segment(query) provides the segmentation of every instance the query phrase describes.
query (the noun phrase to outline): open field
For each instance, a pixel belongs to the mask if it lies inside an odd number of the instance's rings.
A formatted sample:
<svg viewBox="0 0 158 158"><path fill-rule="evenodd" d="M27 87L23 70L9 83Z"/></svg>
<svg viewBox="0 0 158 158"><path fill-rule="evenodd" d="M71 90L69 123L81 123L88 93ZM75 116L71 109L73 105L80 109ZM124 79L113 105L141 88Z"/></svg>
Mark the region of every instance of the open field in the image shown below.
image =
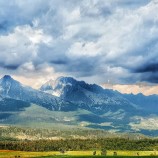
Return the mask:
<svg viewBox="0 0 158 158"><path fill-rule="evenodd" d="M37 157L40 158L95 158L93 157L98 158L112 158L112 156L48 156L44 157ZM118 158L127 158L125 157L130 158L153 158L158 157L158 156L118 156Z"/></svg>
<svg viewBox="0 0 158 158"><path fill-rule="evenodd" d="M104 158L102 157L107 158L111 158L115 156L47 156L45 157L37 157L40 158L95 158L93 157L98 158ZM153 158L158 157L158 156L118 156L116 157L123 158L127 158L125 157L130 158Z"/></svg>
<svg viewBox="0 0 158 158"><path fill-rule="evenodd" d="M84 157L88 158L91 157L95 157L91 155L94 153L92 152L94 151L69 151L64 154L61 154L61 153L57 151L47 152L29 152L17 151L13 151L1 150L0 153L0 158L14 158L20 156L20 158L36 158L34 157L43 158L41 157L45 158L58 157L60 158L65 157L69 157L74 158L72 157L79 158ZM144 156L158 156L158 151L116 151L118 156L124 156L133 157L133 156L137 157L137 153L139 153L139 157ZM115 151L109 151L108 149L107 154L107 156L113 156L113 152ZM100 156L100 151L97 151L96 157Z"/></svg>

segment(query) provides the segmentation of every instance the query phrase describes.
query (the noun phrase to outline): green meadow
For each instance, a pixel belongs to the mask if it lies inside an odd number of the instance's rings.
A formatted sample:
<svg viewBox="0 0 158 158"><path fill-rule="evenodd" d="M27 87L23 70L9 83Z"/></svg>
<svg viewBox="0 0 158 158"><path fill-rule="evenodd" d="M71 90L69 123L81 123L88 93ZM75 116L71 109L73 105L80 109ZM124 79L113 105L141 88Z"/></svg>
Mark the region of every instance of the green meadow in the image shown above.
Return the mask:
<svg viewBox="0 0 158 158"><path fill-rule="evenodd" d="M15 151L14 151L4 150L0 151L0 158L52 158L50 157L57 158L62 158L66 157L75 158L81 158L86 157L84 158L99 157L112 157L114 152L117 152L117 156L114 157L139 157L158 157L158 151L116 151L108 150L107 152L107 156L101 156L101 152L100 151L96 151L96 155L94 157L93 155L93 151L69 151L62 154L61 153L57 151L47 152L31 152ZM138 155L139 153L139 156Z"/></svg>

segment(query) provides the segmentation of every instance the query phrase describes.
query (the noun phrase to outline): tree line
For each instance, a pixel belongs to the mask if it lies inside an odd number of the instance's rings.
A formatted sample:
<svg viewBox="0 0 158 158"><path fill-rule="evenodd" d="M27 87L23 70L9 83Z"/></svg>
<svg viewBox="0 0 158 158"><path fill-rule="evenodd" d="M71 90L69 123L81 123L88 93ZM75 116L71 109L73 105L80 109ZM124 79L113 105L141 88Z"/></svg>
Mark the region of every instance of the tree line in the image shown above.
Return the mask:
<svg viewBox="0 0 158 158"><path fill-rule="evenodd" d="M31 140L33 141L27 140L18 140L10 139L12 140L6 139L1 139L0 142L0 150L9 150L28 151L64 151L87 150L95 150L99 149L114 150L138 150L142 151L149 150L157 150L158 148L158 139L150 139L136 140L132 140L120 138L105 138L101 139L75 139L47 140Z"/></svg>

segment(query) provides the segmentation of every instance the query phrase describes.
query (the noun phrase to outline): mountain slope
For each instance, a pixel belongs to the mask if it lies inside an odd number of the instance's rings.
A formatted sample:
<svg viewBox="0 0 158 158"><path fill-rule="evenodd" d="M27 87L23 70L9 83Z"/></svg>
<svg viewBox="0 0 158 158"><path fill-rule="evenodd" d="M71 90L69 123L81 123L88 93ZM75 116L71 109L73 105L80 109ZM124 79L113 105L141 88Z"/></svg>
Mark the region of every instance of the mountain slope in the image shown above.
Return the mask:
<svg viewBox="0 0 158 158"><path fill-rule="evenodd" d="M55 96L50 95L45 93L41 91L36 90L30 87L22 85L22 84L10 77L11 76L5 75L0 81L0 94L1 96L14 99L19 100L25 101L30 103L34 103L42 106L50 110L67 110L67 106L69 109L69 106L73 108L75 108L71 103L62 101L62 100Z"/></svg>
<svg viewBox="0 0 158 158"><path fill-rule="evenodd" d="M92 114L85 114L78 116L78 122L85 122L86 127L93 128L124 132L135 132L135 131L146 134L150 135L154 135L158 134L157 127L157 123L158 118L157 113L157 105L158 101L156 95L147 97L142 95L143 96L134 96L122 94L116 91L105 89L95 84L88 84L83 81L78 81L70 77L61 77L54 81L50 80L40 88L40 90L50 94L55 94L61 98L65 101L70 101L77 104L79 108L92 112ZM150 124L155 127L156 128L151 128ZM150 101L152 102L150 105Z"/></svg>
<svg viewBox="0 0 158 158"><path fill-rule="evenodd" d="M13 115L17 116L16 115L18 111L19 112L24 111L25 108L30 106L30 103L19 100L12 99L10 98L3 98L1 95L0 97L0 123L4 123L7 119Z"/></svg>
<svg viewBox="0 0 158 158"><path fill-rule="evenodd" d="M133 103L139 106L139 108L140 108L146 111L147 112L151 113L156 114L158 113L158 95L154 95L146 96L140 93L136 95L132 94L123 94L123 98L124 97Z"/></svg>
<svg viewBox="0 0 158 158"><path fill-rule="evenodd" d="M104 113L111 110L112 111L116 111L120 109L122 109L126 111L131 111L129 112L135 111L135 105L130 102L125 98L124 98L118 93L114 91L110 90L106 90L95 84L88 84L83 81L78 81L70 77L61 77L54 81L51 80L42 86L41 86L40 90L44 91L44 92L52 94L55 94L65 101L70 101L78 104L80 108L84 108L84 109L92 111L96 113Z"/></svg>
<svg viewBox="0 0 158 158"><path fill-rule="evenodd" d="M76 128L85 128L102 129L115 132L137 132L158 135L158 126L157 122L158 118L156 109L157 107L157 99L154 99L158 96L151 96L147 97L142 95L125 95L113 90L107 90L95 84L88 84L83 81L78 81L70 77L61 77L54 81L50 80L39 89L41 90L36 90L30 87L23 85L9 76L4 76L0 81L0 123L4 124L19 125L21 126L55 128L69 129ZM150 111L150 99L152 102L151 104L154 109Z"/></svg>

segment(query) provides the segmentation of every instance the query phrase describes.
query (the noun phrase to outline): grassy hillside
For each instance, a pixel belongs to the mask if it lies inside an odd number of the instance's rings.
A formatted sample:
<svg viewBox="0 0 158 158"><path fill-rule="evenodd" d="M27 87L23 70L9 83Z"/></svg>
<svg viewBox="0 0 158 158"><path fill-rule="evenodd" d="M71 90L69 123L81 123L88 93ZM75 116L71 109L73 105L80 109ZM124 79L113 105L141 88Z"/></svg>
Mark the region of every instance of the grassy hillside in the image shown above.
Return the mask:
<svg viewBox="0 0 158 158"><path fill-rule="evenodd" d="M62 111L51 111L43 107L33 104L29 105L31 106L25 108L21 111L18 111L14 114L10 112L10 114L8 111L9 117L1 122L4 124L15 125L15 124L18 125L25 127L39 128L56 129L62 130L76 128L80 128L82 129L87 128L88 125L92 125L94 123L90 123L95 119L92 113L86 110L80 109L79 109L75 111L70 111L66 112ZM89 119L85 118L83 120L79 120L82 114L90 117Z"/></svg>
<svg viewBox="0 0 158 158"><path fill-rule="evenodd" d="M117 138L115 137L134 139L141 139L148 138L143 135L135 133L136 134L126 133L116 133L108 132L104 130L85 129L79 128L72 128L68 129L68 128L63 129L55 128L48 128L50 129L44 128L31 128L19 126L20 127L14 126L7 126L2 125L4 126L0 126L0 140L4 140L7 138L9 138L25 140L25 139L30 140L49 139L49 140L64 139L78 139L76 138L84 139L88 139L107 138Z"/></svg>

